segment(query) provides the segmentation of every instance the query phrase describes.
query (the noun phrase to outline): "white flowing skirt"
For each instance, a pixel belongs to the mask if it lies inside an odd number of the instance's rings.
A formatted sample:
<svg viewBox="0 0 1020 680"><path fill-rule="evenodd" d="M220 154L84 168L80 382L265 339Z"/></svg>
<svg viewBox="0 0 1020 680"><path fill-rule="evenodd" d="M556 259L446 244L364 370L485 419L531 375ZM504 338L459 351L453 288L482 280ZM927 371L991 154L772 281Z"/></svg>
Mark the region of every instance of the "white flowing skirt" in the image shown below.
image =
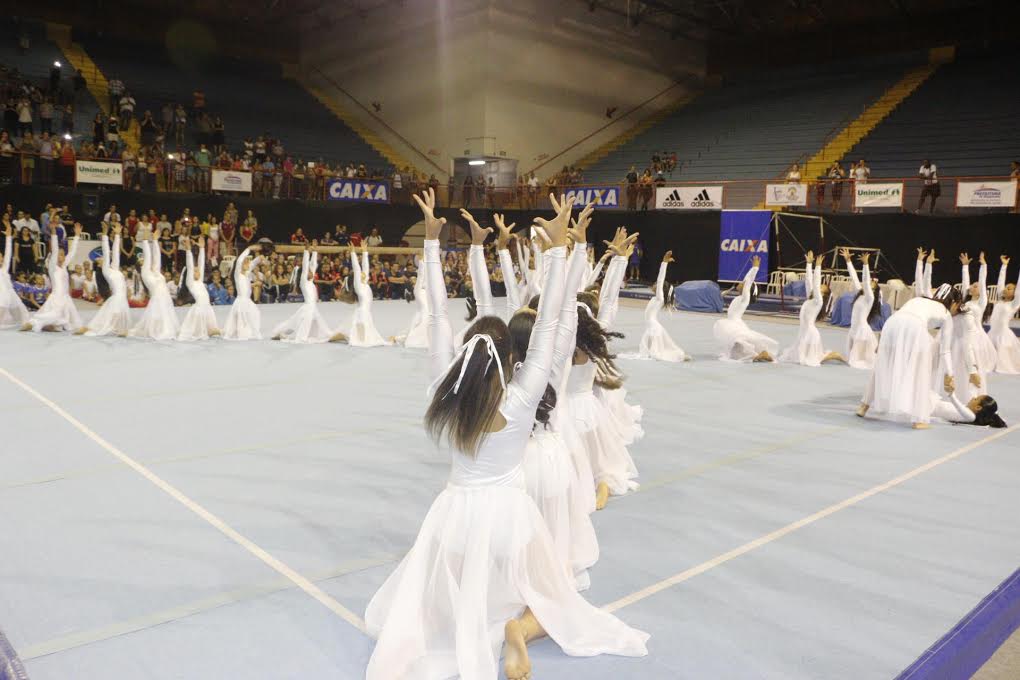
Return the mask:
<svg viewBox="0 0 1020 680"><path fill-rule="evenodd" d="M553 641L571 656L617 655L644 656L648 636L588 603L576 592L535 503L522 488L510 486L464 487L450 484L433 502L412 548L368 604L365 618L369 634L378 639L367 669L366 680L444 680L458 675L462 680L495 680L499 674L498 666L505 623L529 607Z"/></svg>
<svg viewBox="0 0 1020 680"><path fill-rule="evenodd" d="M716 321L713 327L713 334L721 350L719 358L725 361L748 362L765 350L775 357L778 348L778 342L767 336L751 329L747 325L742 319L735 319L723 318Z"/></svg>
<svg viewBox="0 0 1020 680"><path fill-rule="evenodd" d="M855 369L866 370L873 370L879 343L877 335L869 325L865 324L858 328L851 328L847 337L846 356L848 365Z"/></svg>
<svg viewBox="0 0 1020 680"><path fill-rule="evenodd" d="M424 349L428 349L427 322L427 317L419 312L415 316L409 330L403 339L404 346L408 348Z"/></svg>
<svg viewBox="0 0 1020 680"><path fill-rule="evenodd" d="M643 415L643 408L639 405L632 405L625 401L628 393L625 387L614 389L604 389L596 383L593 387L593 393L598 400L605 408L605 412L608 417L608 422L614 429L625 445L629 446L644 437L644 432L641 422Z"/></svg>
<svg viewBox="0 0 1020 680"><path fill-rule="evenodd" d="M303 303L290 318L280 323L273 329L271 337L275 338L279 337L282 341L305 344L327 343L334 334L328 325L315 303Z"/></svg>
<svg viewBox="0 0 1020 680"><path fill-rule="evenodd" d="M202 303L196 302L189 307L177 337L178 341L195 341L209 339L211 333L219 328L215 313L211 304L207 302Z"/></svg>
<svg viewBox="0 0 1020 680"><path fill-rule="evenodd" d="M98 311L88 323L85 335L90 336L124 335L130 332L132 327L129 304L126 295L123 291L119 294L111 292L111 296L106 299Z"/></svg>
<svg viewBox="0 0 1020 680"><path fill-rule="evenodd" d="M625 443L611 422L606 408L592 392L580 393L568 393L569 412L573 415L575 429L583 450L587 453L596 484L605 482L613 495L622 495L637 488L638 471Z"/></svg>
<svg viewBox="0 0 1020 680"><path fill-rule="evenodd" d="M9 281L4 281L0 280L0 328L5 328L20 327L29 321L30 315L17 293L13 288Z"/></svg>
<svg viewBox="0 0 1020 680"><path fill-rule="evenodd" d="M1009 327L997 331L994 327L988 335L996 351L995 371L1004 374L1020 374L1020 340Z"/></svg>
<svg viewBox="0 0 1020 680"><path fill-rule="evenodd" d="M350 345L361 347L374 347L388 344L379 333L375 327L374 322L370 313L365 313L359 308L355 313L348 336Z"/></svg>
<svg viewBox="0 0 1020 680"><path fill-rule="evenodd" d="M55 295L51 293L43 305L31 318L32 331L38 332L50 327L66 331L79 329L82 325L81 319L70 295Z"/></svg>
<svg viewBox="0 0 1020 680"><path fill-rule="evenodd" d="M932 410L932 389L937 373L935 359L934 344L925 320L905 313L897 313L891 317L884 326L875 365L864 400L873 412L886 414L894 418L917 423L928 423Z"/></svg>
<svg viewBox="0 0 1020 680"><path fill-rule="evenodd" d="M578 590L585 590L591 585L587 570L597 562L599 552L598 543L588 509L574 502L575 487L580 483L570 451L564 439L555 431L536 429L528 443L523 461L526 489L545 521L557 553ZM590 476L585 482L588 489L594 489Z"/></svg>
<svg viewBox="0 0 1020 680"><path fill-rule="evenodd" d="M671 362L682 362L690 360L690 356L675 343L662 325L655 319L651 319L640 341L638 358L649 359Z"/></svg>
<svg viewBox="0 0 1020 680"><path fill-rule="evenodd" d="M173 303L169 295L163 291L158 291L149 301L140 320L129 332L129 336L159 340L175 340L179 330L179 325Z"/></svg>
<svg viewBox="0 0 1020 680"><path fill-rule="evenodd" d="M807 366L816 367L820 366L823 359L828 353L824 348L819 330L813 324L801 327L795 344L785 349L779 357L780 361L795 363Z"/></svg>
<svg viewBox="0 0 1020 680"><path fill-rule="evenodd" d="M261 330L261 316L258 307L251 298L239 298L235 299L222 330L222 338L229 340L258 340L262 339Z"/></svg>

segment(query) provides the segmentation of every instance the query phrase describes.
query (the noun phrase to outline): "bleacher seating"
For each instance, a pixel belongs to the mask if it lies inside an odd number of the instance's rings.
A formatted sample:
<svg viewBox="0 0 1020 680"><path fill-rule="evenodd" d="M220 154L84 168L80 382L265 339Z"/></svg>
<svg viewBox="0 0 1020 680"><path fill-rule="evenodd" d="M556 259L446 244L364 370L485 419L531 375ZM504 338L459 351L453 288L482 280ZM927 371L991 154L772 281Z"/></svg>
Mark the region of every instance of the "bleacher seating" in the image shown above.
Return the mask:
<svg viewBox="0 0 1020 680"><path fill-rule="evenodd" d="M909 66L923 62L923 56L915 52L890 57L861 59L821 66L804 65L771 72L744 75L704 94L614 151L585 171L588 182L621 181L632 164L640 170L648 166L653 152L677 152L679 168L671 175L674 180L706 180L768 178L781 176L794 162L816 151L832 131L847 123L900 78Z"/></svg>
<svg viewBox="0 0 1020 680"><path fill-rule="evenodd" d="M217 56L195 67L179 65L164 52L149 43L143 46L106 40L92 36L77 36L76 41L80 42L108 79L121 79L136 99L138 115L149 109L158 121L164 102L180 102L190 111L193 91L200 90L205 94L208 113L222 117L225 124L227 146L234 151L240 150L244 137L254 138L267 132L283 141L287 153L296 159L350 162L385 171L389 165L380 154L295 82L282 76L280 66Z"/></svg>
<svg viewBox="0 0 1020 680"><path fill-rule="evenodd" d="M943 65L898 108L845 156L844 161L865 158L875 177L914 177L925 157L935 162L942 176L1001 176L1009 173L1011 161L1020 159L1020 136L1017 132L1017 122L1020 118L1020 73L1010 66L1008 60L987 58L970 59L963 55L958 62Z"/></svg>
<svg viewBox="0 0 1020 680"><path fill-rule="evenodd" d="M18 48L18 40L20 29L12 20L0 20L0 63L16 69L23 75L40 84L48 81L51 65L56 61L65 62L64 56L56 45L47 39L44 25L34 22L24 22L21 27L30 35L30 49L23 55ZM74 121L76 134L91 134L93 120L96 113L100 110L98 104L87 90L83 90L74 105ZM65 63L63 69L64 75L62 87L68 91L72 89L71 79L74 73L73 68ZM59 122L61 116L58 112L55 125Z"/></svg>

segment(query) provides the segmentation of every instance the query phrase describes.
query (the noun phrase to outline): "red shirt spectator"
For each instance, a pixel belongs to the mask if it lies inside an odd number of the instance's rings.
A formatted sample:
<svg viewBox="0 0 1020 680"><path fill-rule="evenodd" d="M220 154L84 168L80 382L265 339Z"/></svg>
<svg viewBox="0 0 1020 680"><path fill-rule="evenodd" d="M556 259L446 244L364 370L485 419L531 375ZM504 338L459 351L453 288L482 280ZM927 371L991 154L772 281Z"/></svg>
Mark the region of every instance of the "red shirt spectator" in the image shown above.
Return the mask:
<svg viewBox="0 0 1020 680"><path fill-rule="evenodd" d="M298 227L291 237L291 244L307 244L308 240L303 232L302 228Z"/></svg>

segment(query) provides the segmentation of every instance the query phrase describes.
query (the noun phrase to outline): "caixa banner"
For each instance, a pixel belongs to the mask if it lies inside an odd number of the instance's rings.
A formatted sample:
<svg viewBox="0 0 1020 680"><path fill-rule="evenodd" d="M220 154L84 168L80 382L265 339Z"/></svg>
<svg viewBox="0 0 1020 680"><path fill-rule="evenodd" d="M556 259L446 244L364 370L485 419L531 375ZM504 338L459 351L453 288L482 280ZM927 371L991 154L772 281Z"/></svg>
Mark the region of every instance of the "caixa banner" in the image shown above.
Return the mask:
<svg viewBox="0 0 1020 680"><path fill-rule="evenodd" d="M332 179L327 186L327 196L329 200L370 202L381 203L389 203L389 187L387 182L380 181L353 179Z"/></svg>
<svg viewBox="0 0 1020 680"><path fill-rule="evenodd" d="M718 281L740 281L751 267L753 257L758 256L762 261L756 278L756 282L767 283L769 272L769 241L771 230L772 212L765 210L729 210L721 212Z"/></svg>
<svg viewBox="0 0 1020 680"><path fill-rule="evenodd" d="M592 187L570 188L564 192L564 196L569 199L572 195L575 199L575 206L583 207L590 203L596 207L605 208L616 208L620 207L620 191L619 187L600 186L590 186Z"/></svg>

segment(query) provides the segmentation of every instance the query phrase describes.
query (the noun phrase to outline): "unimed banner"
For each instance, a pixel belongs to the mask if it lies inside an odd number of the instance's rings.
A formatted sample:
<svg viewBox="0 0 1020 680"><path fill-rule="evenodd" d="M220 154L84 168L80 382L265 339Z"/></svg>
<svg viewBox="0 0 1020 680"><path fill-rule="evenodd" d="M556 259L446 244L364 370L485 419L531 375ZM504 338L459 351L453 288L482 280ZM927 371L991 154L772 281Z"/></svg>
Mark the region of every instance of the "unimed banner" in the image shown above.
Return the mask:
<svg viewBox="0 0 1020 680"><path fill-rule="evenodd" d="M728 210L721 213L719 255L719 267L718 280L723 281L741 281L752 265L752 258L756 255L761 258L761 265L755 281L763 283L768 281L769 243L771 228L772 212L764 210Z"/></svg>
<svg viewBox="0 0 1020 680"><path fill-rule="evenodd" d="M595 207L608 208L616 208L620 207L620 191L619 187L603 186L591 186L593 187L570 188L563 193L566 198L573 196L575 197L575 206L583 207L591 202Z"/></svg>
<svg viewBox="0 0 1020 680"><path fill-rule="evenodd" d="M1009 181L971 182L958 181L956 207L1014 207L1017 194L1017 180Z"/></svg>
<svg viewBox="0 0 1020 680"><path fill-rule="evenodd" d="M220 170L212 169L211 184L213 191L227 191L249 193L252 191L252 175L250 172L227 170Z"/></svg>
<svg viewBox="0 0 1020 680"><path fill-rule="evenodd" d="M686 186L684 187L656 187L656 209L677 210L699 209L704 210L721 210L723 205L723 186L700 186L692 187Z"/></svg>
<svg viewBox="0 0 1020 680"><path fill-rule="evenodd" d="M328 185L328 198L332 200L389 203L389 188L387 183L383 181L352 179L332 179Z"/></svg>
<svg viewBox="0 0 1020 680"><path fill-rule="evenodd" d="M782 184L767 184L766 189L765 204L772 206L807 206L808 190L807 184L801 183L784 183Z"/></svg>
<svg viewBox="0 0 1020 680"><path fill-rule="evenodd" d="M123 185L123 170L120 162L108 162L84 160L76 160L76 182L80 184L94 184Z"/></svg>
<svg viewBox="0 0 1020 680"><path fill-rule="evenodd" d="M854 182L854 206L858 208L875 208L879 207L886 208L902 208L904 187L903 183L866 183Z"/></svg>

